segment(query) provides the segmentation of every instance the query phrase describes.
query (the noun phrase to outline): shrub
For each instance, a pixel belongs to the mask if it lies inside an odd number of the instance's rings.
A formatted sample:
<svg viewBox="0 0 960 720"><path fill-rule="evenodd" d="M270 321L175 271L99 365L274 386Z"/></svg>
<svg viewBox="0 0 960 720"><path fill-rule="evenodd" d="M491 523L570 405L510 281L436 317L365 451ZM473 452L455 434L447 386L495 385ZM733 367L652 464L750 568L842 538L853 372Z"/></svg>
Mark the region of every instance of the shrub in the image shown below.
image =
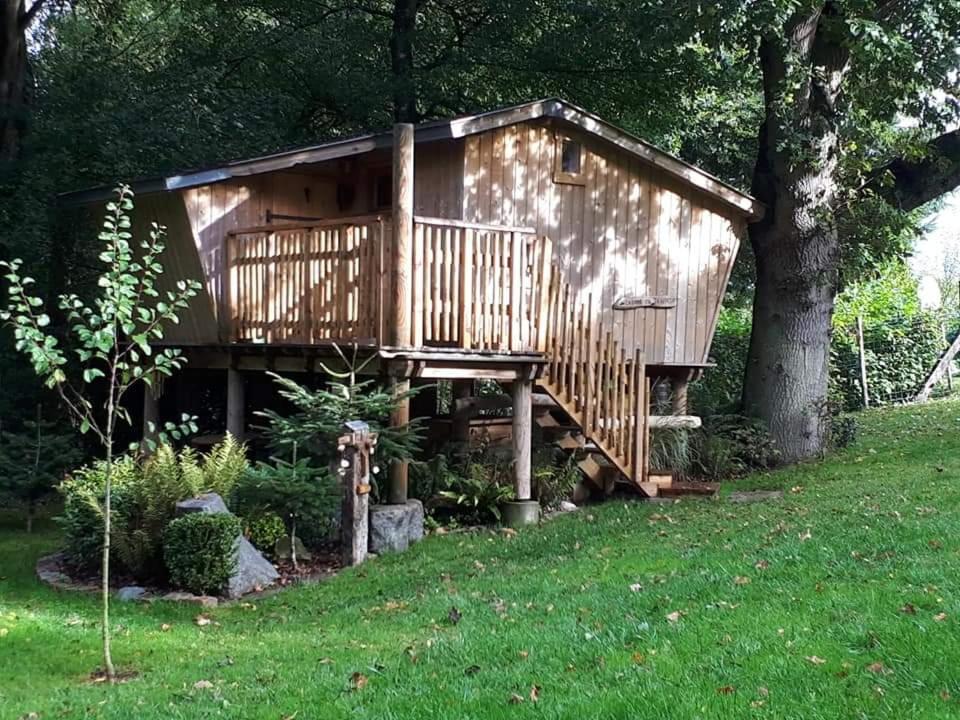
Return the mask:
<svg viewBox="0 0 960 720"><path fill-rule="evenodd" d="M650 456L649 465L652 470L672 471L681 477L689 475L695 464L696 447L691 441L689 430L677 428L661 428L650 431Z"/></svg>
<svg viewBox="0 0 960 720"><path fill-rule="evenodd" d="M225 439L213 447L207 455L203 456L202 463L202 490L217 493L225 499L229 497L237 483L249 467L247 459L245 446L237 441L231 434L227 433Z"/></svg>
<svg viewBox="0 0 960 720"><path fill-rule="evenodd" d="M105 490L107 466L105 462L97 462L92 465L81 469L69 476L60 484L59 489L64 498L63 513L57 520L64 532L64 553L68 563L83 573L99 572L103 539L103 517L102 502ZM126 494L130 486L136 482L138 472L135 461L128 456L114 462L112 480L114 494L113 503L114 518L123 515ZM113 545L112 557L117 556L117 547Z"/></svg>
<svg viewBox="0 0 960 720"><path fill-rule="evenodd" d="M264 512L255 516L246 523L245 534L253 545L263 552L268 553L273 553L277 542L287 534L287 529L281 517L273 512Z"/></svg>
<svg viewBox="0 0 960 720"><path fill-rule="evenodd" d="M228 440L212 449L206 457L187 447L178 453L168 444L159 445L151 456L139 461L126 457L116 462L114 473L112 555L128 573L141 580L163 581L166 576L163 547L164 531L175 515L176 503L194 496L207 489L229 489L235 484L239 467L247 468L244 447ZM84 571L94 571L99 563L99 552L102 540L96 535L103 527L101 503L105 481L105 464L99 463L75 473L60 486L65 499L62 523L66 537L66 554L70 562Z"/></svg>
<svg viewBox="0 0 960 720"><path fill-rule="evenodd" d="M848 415L832 415L830 421L830 447L833 449L842 449L850 446L856 441L859 431L859 425L856 418Z"/></svg>
<svg viewBox="0 0 960 720"><path fill-rule="evenodd" d="M542 507L550 509L557 508L561 502L570 498L581 476L575 455L566 453L554 447L541 447L535 452L532 465L533 494Z"/></svg>
<svg viewBox="0 0 960 720"><path fill-rule="evenodd" d="M500 505L514 496L511 469L512 458L501 449L488 447L470 448L462 444L453 443L447 446L427 463L416 463L412 466L413 486L428 510L448 521L459 523L477 524L500 520Z"/></svg>
<svg viewBox="0 0 960 720"><path fill-rule="evenodd" d="M706 478L718 480L740 476L752 471L768 469L779 462L780 453L763 424L753 419L735 415L706 417L702 430L692 436L695 444L691 457L691 471Z"/></svg>
<svg viewBox="0 0 960 720"><path fill-rule="evenodd" d="M165 533L163 547L164 557L172 582L175 586L196 594L219 594L225 587L236 568L236 539L240 532L240 519L232 515L223 513L191 513L170 521Z"/></svg>

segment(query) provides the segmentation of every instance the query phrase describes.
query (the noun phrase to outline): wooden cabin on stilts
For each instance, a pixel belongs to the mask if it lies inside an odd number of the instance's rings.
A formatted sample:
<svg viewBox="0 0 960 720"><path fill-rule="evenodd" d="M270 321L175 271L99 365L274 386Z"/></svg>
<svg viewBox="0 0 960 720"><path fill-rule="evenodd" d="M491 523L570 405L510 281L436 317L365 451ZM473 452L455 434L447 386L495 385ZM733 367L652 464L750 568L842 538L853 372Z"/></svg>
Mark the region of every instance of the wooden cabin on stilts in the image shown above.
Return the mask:
<svg viewBox="0 0 960 720"><path fill-rule="evenodd" d="M198 277L205 290L166 339L188 355L188 373L222 378L226 396L225 428L240 439L245 436L252 376L265 371L313 373L334 357L332 344L357 346L377 359L370 367L403 391L411 382L453 382L453 433L467 434L471 411L484 403L472 393L472 381L490 378L510 387L516 497L531 497L531 440L533 424L564 426L560 444L588 452L581 468L601 488L618 480L654 496L648 465L650 424L692 424L686 405L686 384L709 366L708 353L728 278L747 223L761 215L759 203L725 183L564 101L551 99L447 121L397 125L392 132L354 137L136 184L135 232L155 221L168 227L165 282ZM651 417L651 382L670 385L674 418ZM64 195L64 204L97 209L110 195L102 188ZM401 504L407 497L406 466L391 467L388 501ZM147 392L144 417L158 418L158 399ZM393 420L404 423L411 411L404 405Z"/></svg>

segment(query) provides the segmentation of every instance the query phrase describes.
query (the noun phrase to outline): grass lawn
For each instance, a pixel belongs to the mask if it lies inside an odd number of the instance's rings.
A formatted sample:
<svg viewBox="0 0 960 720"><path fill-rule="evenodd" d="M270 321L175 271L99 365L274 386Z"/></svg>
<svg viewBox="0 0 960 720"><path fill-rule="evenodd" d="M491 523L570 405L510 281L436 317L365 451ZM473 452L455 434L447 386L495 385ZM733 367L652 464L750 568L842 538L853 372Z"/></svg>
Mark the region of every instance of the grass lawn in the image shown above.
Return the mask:
<svg viewBox="0 0 960 720"><path fill-rule="evenodd" d="M35 558L58 547L58 533L49 523L28 537L7 517L0 529L0 717L83 718L594 718L955 718L960 716L960 402L939 403L862 414L863 434L855 446L822 463L750 478L737 486L786 489L783 500L746 505L690 499L669 505L615 502L574 513L512 537L491 533L431 537L403 556L382 557L323 584L292 590L263 601L209 611L213 624L196 625L197 609L161 603L145 606L115 603L115 661L140 673L137 680L112 688L86 682L99 660L96 598L52 592L34 581ZM463 615L455 625L448 616L453 606Z"/></svg>

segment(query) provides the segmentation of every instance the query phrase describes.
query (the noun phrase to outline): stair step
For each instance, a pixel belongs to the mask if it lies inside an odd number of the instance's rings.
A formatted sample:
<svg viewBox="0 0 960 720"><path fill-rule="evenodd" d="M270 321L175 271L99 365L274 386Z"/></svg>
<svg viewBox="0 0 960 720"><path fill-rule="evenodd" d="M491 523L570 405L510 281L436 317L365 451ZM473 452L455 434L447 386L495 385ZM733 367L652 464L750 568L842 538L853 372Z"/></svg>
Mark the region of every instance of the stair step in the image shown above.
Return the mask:
<svg viewBox="0 0 960 720"><path fill-rule="evenodd" d="M673 482L669 487L660 486L658 494L662 497L675 497L687 495L700 496L712 496L716 495L719 489L719 483L699 482Z"/></svg>
<svg viewBox="0 0 960 720"><path fill-rule="evenodd" d="M658 497L660 488L656 483L650 482L644 482L639 484L640 490L648 497Z"/></svg>
<svg viewBox="0 0 960 720"><path fill-rule="evenodd" d="M537 415L535 421L540 428L557 428L561 426L554 416L549 412L545 412L542 414Z"/></svg>
<svg viewBox="0 0 960 720"><path fill-rule="evenodd" d="M572 433L568 432L556 441L556 445L562 449L567 450L577 450L585 447L587 443L583 435L578 433Z"/></svg>

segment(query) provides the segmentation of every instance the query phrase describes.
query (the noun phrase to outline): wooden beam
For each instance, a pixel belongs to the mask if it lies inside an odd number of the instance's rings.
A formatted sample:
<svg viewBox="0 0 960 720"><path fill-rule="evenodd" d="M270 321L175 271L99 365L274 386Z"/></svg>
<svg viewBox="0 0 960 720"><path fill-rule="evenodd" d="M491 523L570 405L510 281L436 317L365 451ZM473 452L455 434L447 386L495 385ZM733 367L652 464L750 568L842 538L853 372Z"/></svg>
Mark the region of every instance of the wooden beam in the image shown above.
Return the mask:
<svg viewBox="0 0 960 720"><path fill-rule="evenodd" d="M454 406L451 413L452 417L452 439L456 442L468 442L470 429L469 416L465 414L457 414L456 409L457 405L463 400L470 398L473 387L473 382L469 380L458 379L452 381L452 398Z"/></svg>
<svg viewBox="0 0 960 720"><path fill-rule="evenodd" d="M688 381L684 378L674 378L672 381L672 414L679 416L686 415L688 411Z"/></svg>
<svg viewBox="0 0 960 720"><path fill-rule="evenodd" d="M455 399L453 411L454 416L464 414L469 416L477 414L481 411L501 409L512 407L513 399L505 395L490 396L476 397L468 396ZM535 407L555 408L559 407L554 399L547 394L539 393L531 393L531 405Z"/></svg>
<svg viewBox="0 0 960 720"><path fill-rule="evenodd" d="M532 441L532 406L531 402L532 388L532 381L527 379L518 379L513 384L512 390L513 402L513 438L514 480L516 500L531 500L531 463Z"/></svg>
<svg viewBox="0 0 960 720"><path fill-rule="evenodd" d="M394 126L392 199L393 249L394 274L392 308L391 343L399 347L409 346L411 341L411 283L414 224L413 214L414 202L414 126L409 123L399 123Z"/></svg>
<svg viewBox="0 0 960 720"><path fill-rule="evenodd" d="M700 417L688 415L668 415L666 416L648 416L648 422L650 429L696 429L702 427L702 421Z"/></svg>
<svg viewBox="0 0 960 720"><path fill-rule="evenodd" d="M227 369L227 393L226 430L239 442L245 442L245 393L244 376L240 371L231 367Z"/></svg>
<svg viewBox="0 0 960 720"><path fill-rule="evenodd" d="M946 373L954 358L960 350L960 334L958 334L938 362L925 381L921 389L913 400L920 402L926 401L929 397L933 389Z"/></svg>
<svg viewBox="0 0 960 720"><path fill-rule="evenodd" d="M390 466L390 480L388 498L389 504L406 504L408 497L408 462L393 461ZM391 427L400 427L409 423L409 400L399 403L391 415L390 420ZM405 379L394 378L392 382L393 386L393 392L395 396L405 394L409 389L409 380Z"/></svg>

